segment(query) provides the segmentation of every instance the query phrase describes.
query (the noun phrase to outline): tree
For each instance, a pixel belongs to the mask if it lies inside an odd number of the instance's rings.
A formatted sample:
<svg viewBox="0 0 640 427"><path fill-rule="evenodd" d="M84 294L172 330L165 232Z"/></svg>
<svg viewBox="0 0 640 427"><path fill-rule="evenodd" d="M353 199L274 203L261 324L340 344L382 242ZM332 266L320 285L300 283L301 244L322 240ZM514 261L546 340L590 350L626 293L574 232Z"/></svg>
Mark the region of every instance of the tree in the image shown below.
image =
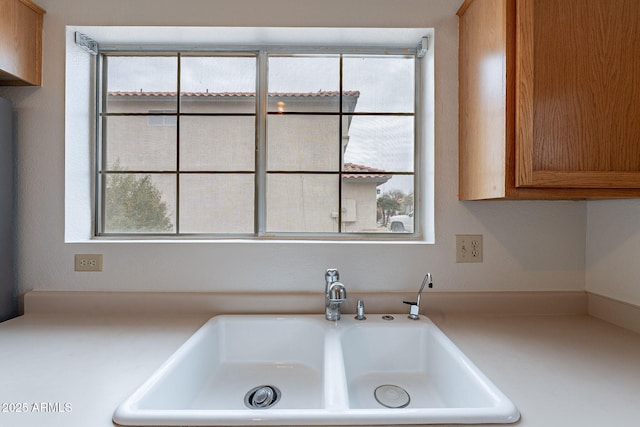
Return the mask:
<svg viewBox="0 0 640 427"><path fill-rule="evenodd" d="M400 200L404 197L404 193L398 190L393 190L393 191L385 193L377 199L377 206L380 211L382 215L382 225L386 226L390 217L396 212L400 209L401 205Z"/></svg>
<svg viewBox="0 0 640 427"><path fill-rule="evenodd" d="M399 213L400 212L407 214L413 211L414 195L412 194L407 195L400 190L393 190L383 194L382 196L377 199L377 206L382 218L382 225L387 226L390 217Z"/></svg>
<svg viewBox="0 0 640 427"><path fill-rule="evenodd" d="M125 173L113 173L108 175L106 188L105 203L105 231L112 232L167 232L173 230L173 225L168 215L166 203L162 201L161 192L154 186L150 175L140 175ZM117 172L122 171L118 163L111 169Z"/></svg>
<svg viewBox="0 0 640 427"><path fill-rule="evenodd" d="M406 195L401 201L403 213L407 214L414 211L414 194L413 193Z"/></svg>

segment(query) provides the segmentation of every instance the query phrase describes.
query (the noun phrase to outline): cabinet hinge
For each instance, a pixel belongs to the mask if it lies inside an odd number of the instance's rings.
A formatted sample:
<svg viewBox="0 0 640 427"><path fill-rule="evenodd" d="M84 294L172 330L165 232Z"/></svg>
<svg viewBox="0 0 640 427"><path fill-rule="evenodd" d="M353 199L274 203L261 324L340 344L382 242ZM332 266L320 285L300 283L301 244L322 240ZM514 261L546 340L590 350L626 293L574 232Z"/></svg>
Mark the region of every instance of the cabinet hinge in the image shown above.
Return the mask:
<svg viewBox="0 0 640 427"><path fill-rule="evenodd" d="M79 32L75 32L75 43L84 50L93 55L98 55L98 43L92 39L88 36Z"/></svg>

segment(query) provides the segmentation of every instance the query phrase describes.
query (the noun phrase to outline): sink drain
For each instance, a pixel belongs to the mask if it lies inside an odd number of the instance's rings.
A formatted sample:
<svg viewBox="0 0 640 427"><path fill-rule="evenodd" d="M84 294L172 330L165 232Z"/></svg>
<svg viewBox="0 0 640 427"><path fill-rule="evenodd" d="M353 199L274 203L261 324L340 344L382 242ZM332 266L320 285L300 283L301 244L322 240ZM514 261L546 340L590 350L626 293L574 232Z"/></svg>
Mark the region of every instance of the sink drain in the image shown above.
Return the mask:
<svg viewBox="0 0 640 427"><path fill-rule="evenodd" d="M275 405L279 400L281 396L281 392L277 387L270 385L262 385L252 389L248 392L246 394L244 398L244 402L247 407L251 409L267 409Z"/></svg>
<svg viewBox="0 0 640 427"><path fill-rule="evenodd" d="M375 389L374 394L376 401L387 408L404 408L408 406L410 402L410 395L402 388L395 385L381 385Z"/></svg>

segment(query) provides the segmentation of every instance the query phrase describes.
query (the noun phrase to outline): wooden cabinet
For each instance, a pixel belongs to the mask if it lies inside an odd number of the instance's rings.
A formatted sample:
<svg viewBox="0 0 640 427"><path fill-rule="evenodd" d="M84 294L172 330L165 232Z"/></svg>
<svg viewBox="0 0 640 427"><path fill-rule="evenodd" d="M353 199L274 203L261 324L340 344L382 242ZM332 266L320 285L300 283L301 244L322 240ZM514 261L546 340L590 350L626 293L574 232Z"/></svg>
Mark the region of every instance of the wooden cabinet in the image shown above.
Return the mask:
<svg viewBox="0 0 640 427"><path fill-rule="evenodd" d="M465 0L458 13L460 19L459 86L459 199L464 200L505 198L522 199L564 199L640 197L640 0Z"/></svg>
<svg viewBox="0 0 640 427"><path fill-rule="evenodd" d="M44 10L28 0L0 0L0 85L6 86L23 85L41 85L42 65L42 25Z"/></svg>

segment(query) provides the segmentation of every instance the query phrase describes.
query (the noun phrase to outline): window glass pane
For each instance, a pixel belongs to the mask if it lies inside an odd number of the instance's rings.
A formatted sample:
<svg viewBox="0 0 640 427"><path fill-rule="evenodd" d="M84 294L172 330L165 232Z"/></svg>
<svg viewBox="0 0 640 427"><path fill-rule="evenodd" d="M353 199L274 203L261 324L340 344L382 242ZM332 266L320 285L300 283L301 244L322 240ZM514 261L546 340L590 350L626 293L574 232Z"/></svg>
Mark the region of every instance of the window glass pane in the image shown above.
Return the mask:
<svg viewBox="0 0 640 427"><path fill-rule="evenodd" d="M176 110L177 74L177 57L155 56L104 56L107 67L106 77L107 81L106 96L106 113L139 112L146 113L149 109Z"/></svg>
<svg viewBox="0 0 640 427"><path fill-rule="evenodd" d="M348 144L345 151L344 158L346 163L352 163L371 167L389 172L414 172L414 118L410 116L352 116L349 132Z"/></svg>
<svg viewBox="0 0 640 427"><path fill-rule="evenodd" d="M290 174L267 174L267 232L307 232L311 233L332 232L338 232L338 202L339 198L338 175Z"/></svg>
<svg viewBox="0 0 640 427"><path fill-rule="evenodd" d="M339 116L329 115L320 116L312 115L270 115L268 119L267 130L268 128L267 141L268 170L273 171L332 171L337 172L339 168L340 143L339 132Z"/></svg>
<svg viewBox="0 0 640 427"><path fill-rule="evenodd" d="M268 100L268 112L298 112L313 111L334 112L339 111L340 65L339 56L270 56L268 64L269 69L268 86L269 95Z"/></svg>
<svg viewBox="0 0 640 427"><path fill-rule="evenodd" d="M204 56L182 56L181 61L181 112L186 113L194 112L229 113L255 113L256 67L256 57Z"/></svg>
<svg viewBox="0 0 640 427"><path fill-rule="evenodd" d="M377 221L380 231L389 232L414 232L415 223L413 214L414 210L414 177L411 175L394 175L387 181L380 184L377 188Z"/></svg>
<svg viewBox="0 0 640 427"><path fill-rule="evenodd" d="M391 56L345 56L343 60L343 91L358 91L360 95L355 112L379 112L410 113L414 112L415 65L413 57Z"/></svg>
<svg viewBox="0 0 640 427"><path fill-rule="evenodd" d="M180 233L254 233L254 174L183 174L180 178Z"/></svg>
<svg viewBox="0 0 640 427"><path fill-rule="evenodd" d="M180 120L180 163L182 171L255 171L255 117L235 116L224 117L218 116L182 116Z"/></svg>
<svg viewBox="0 0 640 427"><path fill-rule="evenodd" d="M106 176L104 200L104 232L109 233L168 233L175 232L175 207L176 181L175 174L145 174L111 173Z"/></svg>
<svg viewBox="0 0 640 427"><path fill-rule="evenodd" d="M142 171L157 171L176 170L176 126L168 124L176 117L158 116L110 116L103 119L105 124L106 164L107 171L117 166L123 170Z"/></svg>

